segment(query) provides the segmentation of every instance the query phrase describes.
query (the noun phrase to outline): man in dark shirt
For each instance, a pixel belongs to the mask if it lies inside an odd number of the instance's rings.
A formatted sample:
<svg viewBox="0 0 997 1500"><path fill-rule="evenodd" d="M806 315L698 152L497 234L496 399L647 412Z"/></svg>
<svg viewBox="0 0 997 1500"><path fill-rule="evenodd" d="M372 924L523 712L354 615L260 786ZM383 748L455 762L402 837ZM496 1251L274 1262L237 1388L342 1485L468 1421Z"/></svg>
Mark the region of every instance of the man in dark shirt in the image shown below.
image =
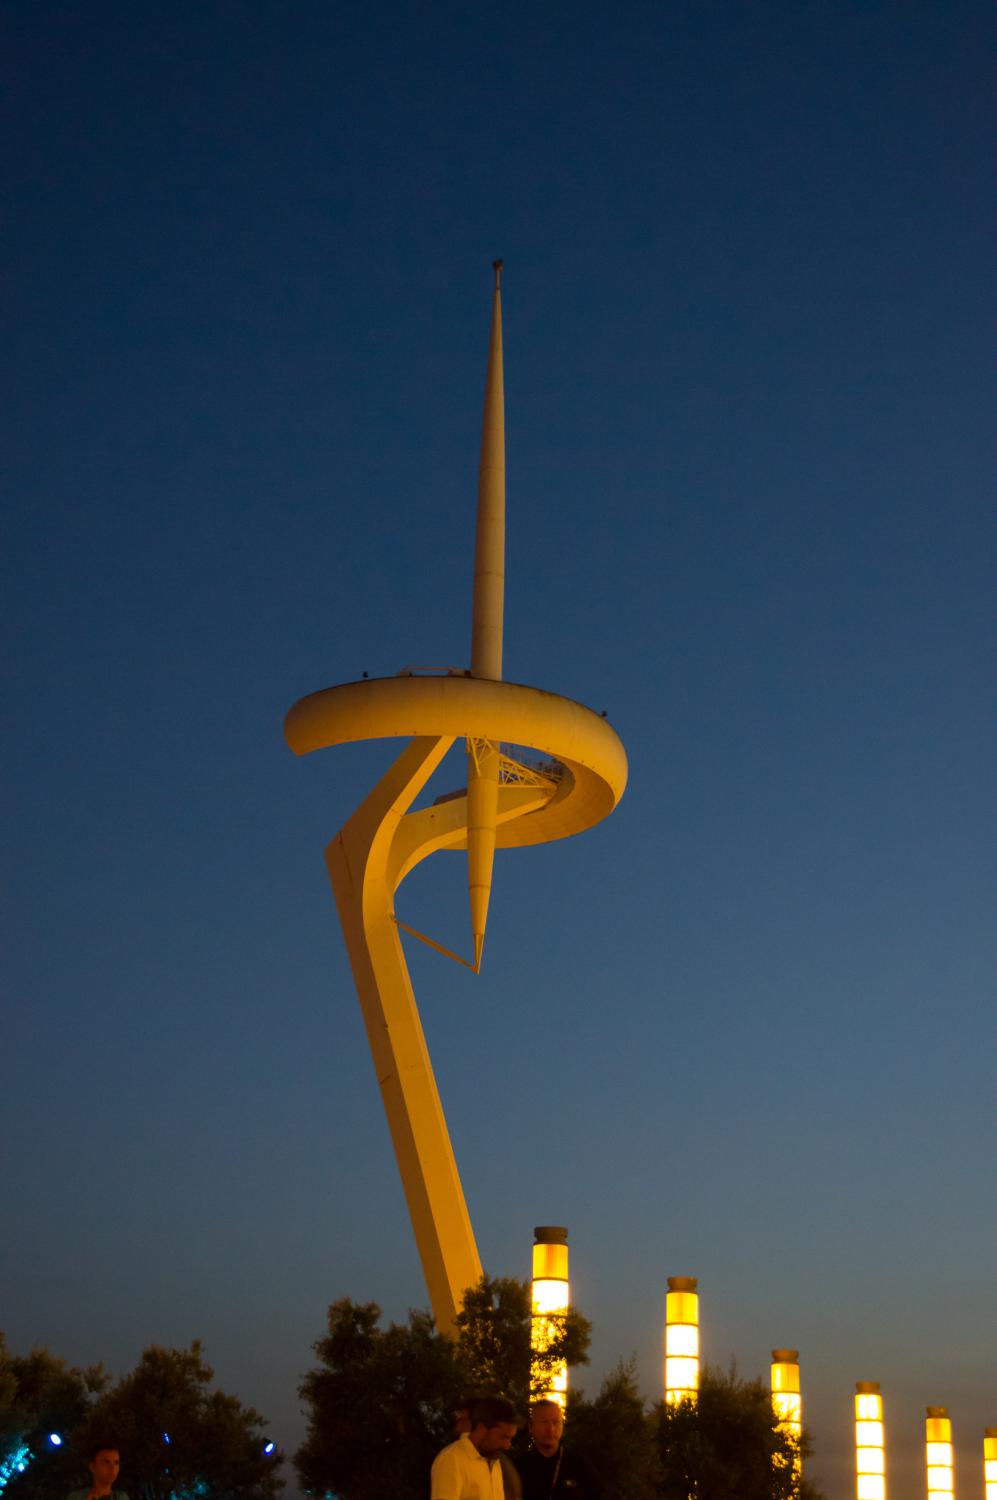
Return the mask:
<svg viewBox="0 0 997 1500"><path fill-rule="evenodd" d="M524 1500L600 1500L599 1493L588 1469L581 1458L566 1450L563 1444L564 1417L558 1402L549 1399L536 1402L531 1410L530 1425L531 1446L527 1454L517 1460L522 1478Z"/></svg>

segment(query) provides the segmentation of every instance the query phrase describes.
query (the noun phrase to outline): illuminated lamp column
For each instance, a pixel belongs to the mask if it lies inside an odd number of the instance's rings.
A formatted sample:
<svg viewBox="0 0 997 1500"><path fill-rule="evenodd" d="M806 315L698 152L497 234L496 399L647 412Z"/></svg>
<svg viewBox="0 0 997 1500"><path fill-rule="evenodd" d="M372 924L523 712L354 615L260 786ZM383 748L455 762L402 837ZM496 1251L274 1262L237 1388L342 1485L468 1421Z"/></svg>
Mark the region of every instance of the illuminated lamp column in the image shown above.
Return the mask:
<svg viewBox="0 0 997 1500"><path fill-rule="evenodd" d="M855 1400L857 1500L885 1500L885 1451L882 1397L879 1382L857 1382Z"/></svg>
<svg viewBox="0 0 997 1500"><path fill-rule="evenodd" d="M542 1355L560 1329L560 1322L570 1307L568 1272L568 1230L560 1226L537 1226L534 1230L532 1296L531 1347L534 1355ZM540 1372L535 1368L531 1382L533 1399L545 1398L555 1400L564 1410L567 1397L568 1374L566 1363L562 1362L552 1370Z"/></svg>
<svg viewBox="0 0 997 1500"><path fill-rule="evenodd" d="M984 1431L984 1478L985 1500L997 1500L997 1427L986 1427Z"/></svg>
<svg viewBox="0 0 997 1500"><path fill-rule="evenodd" d="M985 1500L997 1500L997 1427L984 1427L984 1492Z"/></svg>
<svg viewBox="0 0 997 1500"><path fill-rule="evenodd" d="M686 1399L696 1401L699 1382L699 1321L697 1279L693 1277L677 1276L668 1278L666 1300L665 1356L665 1400L671 1405Z"/></svg>
<svg viewBox="0 0 997 1500"><path fill-rule="evenodd" d="M927 1492L929 1497L938 1497L942 1500L951 1500L954 1495L954 1475L951 1424L946 1407L932 1406L926 1409L926 1450Z"/></svg>
<svg viewBox="0 0 997 1500"><path fill-rule="evenodd" d="M799 1351L789 1349L773 1349L772 1353L771 1378L772 1404L779 1426L793 1441L795 1449L793 1471L798 1477L801 1472L800 1444L802 1433L802 1403L800 1382Z"/></svg>

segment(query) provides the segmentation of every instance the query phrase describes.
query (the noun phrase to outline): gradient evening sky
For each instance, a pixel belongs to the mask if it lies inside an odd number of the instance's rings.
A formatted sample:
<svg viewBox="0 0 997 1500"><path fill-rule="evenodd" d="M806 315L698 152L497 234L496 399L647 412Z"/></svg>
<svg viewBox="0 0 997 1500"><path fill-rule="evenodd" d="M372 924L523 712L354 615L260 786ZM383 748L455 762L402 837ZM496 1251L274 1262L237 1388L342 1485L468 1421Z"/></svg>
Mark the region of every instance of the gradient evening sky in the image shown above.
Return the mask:
<svg viewBox="0 0 997 1500"><path fill-rule="evenodd" d="M924 1405L949 1404L965 1498L982 1495L981 1428L997 1421L994 828L994 514L987 432L992 231L987 88L993 21L982 3L332 4L46 2L4 8L6 278L7 984L1 1325L18 1352L37 1342L124 1373L147 1343L203 1339L221 1384L264 1411L290 1451L304 1431L295 1389L334 1297L377 1300L393 1318L427 1301L321 853L391 754L383 743L294 758L281 738L284 711L305 692L412 664L467 663L475 486L493 257L503 255L509 492L506 675L605 708L629 750L631 783L614 817L577 840L500 855L481 979L412 944L411 967L484 1263L493 1273L527 1275L534 1223L570 1226L574 1298L596 1325L587 1388L633 1353L647 1395L658 1394L665 1277L700 1277L704 1354L764 1375L773 1345L799 1346L818 1477L835 1500L852 1495L851 1404L856 1379L883 1383L895 1500L921 1495ZM443 855L420 868L399 899L404 918L467 951L465 865Z"/></svg>

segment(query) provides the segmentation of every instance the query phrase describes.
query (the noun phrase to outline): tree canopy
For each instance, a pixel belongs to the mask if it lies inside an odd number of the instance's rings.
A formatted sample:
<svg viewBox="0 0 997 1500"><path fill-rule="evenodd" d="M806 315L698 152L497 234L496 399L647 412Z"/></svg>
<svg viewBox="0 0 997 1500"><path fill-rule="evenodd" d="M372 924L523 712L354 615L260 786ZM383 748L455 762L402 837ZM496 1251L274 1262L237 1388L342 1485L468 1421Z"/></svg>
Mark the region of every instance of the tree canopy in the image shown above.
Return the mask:
<svg viewBox="0 0 997 1500"><path fill-rule="evenodd" d="M502 1395L524 1416L547 1371L531 1364L529 1283L485 1278L468 1293L453 1338L438 1333L429 1312L412 1311L405 1323L383 1325L379 1306L342 1299L328 1309L327 1333L314 1344L317 1361L298 1387L309 1417L307 1435L294 1461L302 1484L310 1494L350 1500L424 1500L432 1458L452 1438L454 1409L468 1395ZM197 1341L188 1349L146 1348L135 1369L112 1385L100 1364L79 1370L43 1348L21 1357L9 1353L0 1334L0 1490L5 1500L63 1500L68 1490L86 1482L86 1456L94 1443L117 1447L122 1455L121 1486L136 1500L276 1500L282 1455L268 1444L262 1416L233 1396L212 1388L213 1374ZM572 1383L565 1436L611 1500L806 1500L821 1500L796 1463L810 1452L806 1433L798 1449L777 1422L767 1384L704 1366L696 1400L646 1409L631 1365L619 1365L591 1401ZM546 1362L587 1363L590 1324L574 1309L558 1325ZM49 1441L52 1432L62 1435L61 1447Z"/></svg>
<svg viewBox="0 0 997 1500"><path fill-rule="evenodd" d="M576 1309L571 1307L565 1315L546 1319L554 1336L542 1355L531 1352L532 1291L530 1282L507 1278L482 1278L477 1287L468 1290L456 1321L458 1359L464 1375L465 1389L497 1394L511 1401L516 1410L525 1416L533 1399L548 1390L550 1376L562 1361L573 1368L587 1363L592 1324Z"/></svg>
<svg viewBox="0 0 997 1500"><path fill-rule="evenodd" d="M429 1313L411 1312L407 1324L380 1327L380 1308L374 1303L358 1304L343 1298L328 1310L328 1334L313 1345L320 1364L305 1376L298 1390L308 1409L307 1436L294 1461L303 1487L310 1493L332 1492L349 1500L424 1493L432 1458L449 1439L452 1424L447 1410L459 1397L460 1378L452 1344L437 1333Z"/></svg>
<svg viewBox="0 0 997 1500"><path fill-rule="evenodd" d="M215 1500L268 1500L282 1488L275 1454L265 1455L264 1417L232 1396L209 1388L214 1373L203 1357L198 1340L187 1351L151 1346L144 1351L136 1368L96 1403L79 1438L84 1448L110 1435L123 1454L123 1485L133 1500L160 1500L208 1494Z"/></svg>
<svg viewBox="0 0 997 1500"><path fill-rule="evenodd" d="M453 1339L439 1335L428 1312L410 1312L407 1323L382 1326L379 1306L340 1300L328 1309L328 1334L314 1345L319 1363L305 1376L299 1389L308 1410L308 1434L295 1460L302 1486L312 1495L334 1494L344 1500L424 1500L432 1458L453 1437L452 1412L463 1394L503 1394L525 1416L530 1398L530 1297L527 1283L484 1278L466 1297ZM567 1412L566 1443L584 1459L604 1494L614 1500L770 1500L820 1500L793 1464L799 1452L778 1423L764 1382L703 1368L697 1401L646 1408L631 1365L619 1365L591 1401L572 1386ZM589 1325L577 1312L568 1317L549 1358L577 1365L587 1360ZM800 1456L810 1451L805 1437Z"/></svg>
<svg viewBox="0 0 997 1500"><path fill-rule="evenodd" d="M382 1327L380 1307L344 1299L328 1308L328 1334L313 1345L320 1364L305 1376L298 1391L308 1408L308 1431L294 1462L304 1489L320 1495L329 1491L346 1500L382 1500L385 1495L423 1499L433 1458L453 1437L453 1411L462 1397L470 1393L505 1396L525 1416L530 1398L530 1285L517 1280L485 1277L466 1294L454 1339L439 1333L429 1313L411 1311L407 1323ZM550 1367L563 1358L573 1365L586 1361L590 1325L574 1310L567 1315L545 1358Z"/></svg>
<svg viewBox="0 0 997 1500"><path fill-rule="evenodd" d="M650 1500L659 1493L657 1486L660 1477L657 1450L643 1399L637 1387L634 1365L621 1363L606 1377L597 1396L589 1402L581 1391L569 1390L565 1437L567 1444L583 1458L602 1494L615 1500Z"/></svg>
<svg viewBox="0 0 997 1500"><path fill-rule="evenodd" d="M793 1461L806 1456L811 1448L805 1431L800 1446L779 1426L769 1389L761 1379L742 1380L733 1364L726 1373L705 1365L701 1372L697 1399L672 1404L658 1403L650 1416L660 1465L657 1493L661 1500L687 1500L691 1494L699 1500L819 1500L817 1490L799 1475Z"/></svg>
<svg viewBox="0 0 997 1500"><path fill-rule="evenodd" d="M0 1491L37 1500L63 1500L75 1467L67 1443L52 1444L50 1433L62 1439L80 1427L107 1378L99 1364L84 1370L73 1367L44 1348L37 1348L24 1357L10 1354L0 1333Z"/></svg>
<svg viewBox="0 0 997 1500"><path fill-rule="evenodd" d="M265 1454L264 1418L233 1396L209 1388L213 1375L196 1341L188 1350L147 1347L135 1369L110 1388L101 1366L79 1371L43 1349L21 1359L8 1354L0 1340L0 1463L23 1450L23 1470L12 1464L4 1495L12 1500L63 1500L69 1489L87 1482L86 1461L91 1446L98 1444L118 1448L122 1456L121 1485L134 1500L191 1500L200 1496L221 1500L271 1500L283 1486L278 1470L282 1455L275 1450ZM63 1438L58 1448L49 1441L51 1431Z"/></svg>

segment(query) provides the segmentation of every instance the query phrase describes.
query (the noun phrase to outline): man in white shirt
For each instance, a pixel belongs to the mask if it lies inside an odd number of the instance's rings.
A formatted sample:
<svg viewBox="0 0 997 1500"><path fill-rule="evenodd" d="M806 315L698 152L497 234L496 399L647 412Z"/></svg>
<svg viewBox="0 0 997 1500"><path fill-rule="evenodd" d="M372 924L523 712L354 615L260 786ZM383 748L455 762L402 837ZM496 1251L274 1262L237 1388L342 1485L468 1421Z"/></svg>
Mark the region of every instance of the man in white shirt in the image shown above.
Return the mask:
<svg viewBox="0 0 997 1500"><path fill-rule="evenodd" d="M471 1429L439 1453L432 1466L431 1479L431 1500L504 1500L503 1476L497 1455L509 1449L518 1425L514 1409L508 1402L497 1398L483 1398L473 1408Z"/></svg>

